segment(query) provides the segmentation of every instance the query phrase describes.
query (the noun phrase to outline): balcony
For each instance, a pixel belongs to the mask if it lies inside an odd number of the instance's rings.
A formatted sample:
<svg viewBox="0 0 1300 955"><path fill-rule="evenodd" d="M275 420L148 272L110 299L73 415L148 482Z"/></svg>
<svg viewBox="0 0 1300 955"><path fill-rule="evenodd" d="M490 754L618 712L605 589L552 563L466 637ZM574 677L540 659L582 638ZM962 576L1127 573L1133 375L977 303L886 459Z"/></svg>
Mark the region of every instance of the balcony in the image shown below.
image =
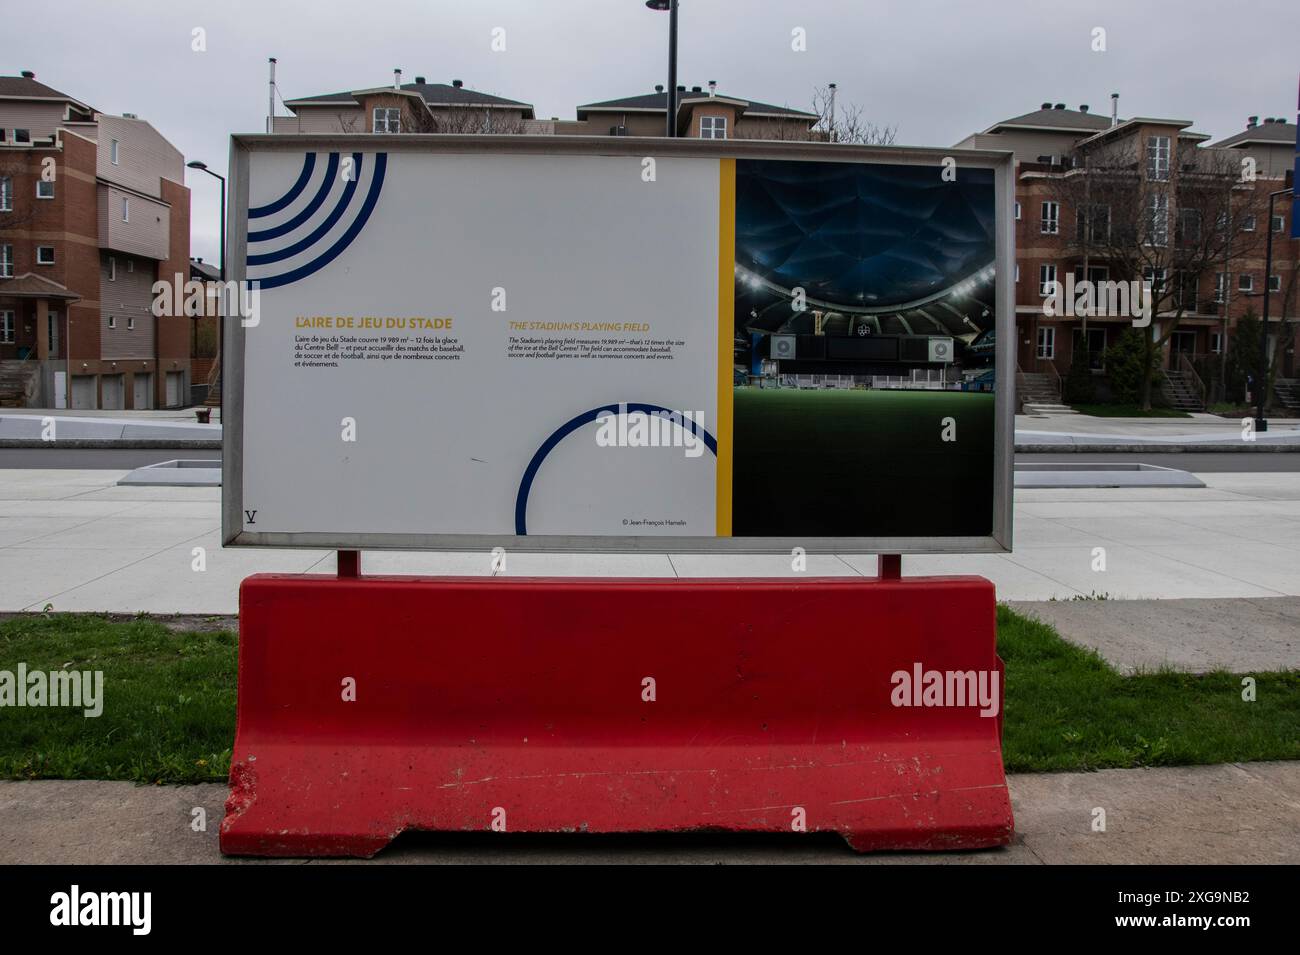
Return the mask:
<svg viewBox="0 0 1300 955"><path fill-rule="evenodd" d="M97 188L99 247L109 250L161 260L167 259L170 234L170 206L163 202L101 181Z"/></svg>

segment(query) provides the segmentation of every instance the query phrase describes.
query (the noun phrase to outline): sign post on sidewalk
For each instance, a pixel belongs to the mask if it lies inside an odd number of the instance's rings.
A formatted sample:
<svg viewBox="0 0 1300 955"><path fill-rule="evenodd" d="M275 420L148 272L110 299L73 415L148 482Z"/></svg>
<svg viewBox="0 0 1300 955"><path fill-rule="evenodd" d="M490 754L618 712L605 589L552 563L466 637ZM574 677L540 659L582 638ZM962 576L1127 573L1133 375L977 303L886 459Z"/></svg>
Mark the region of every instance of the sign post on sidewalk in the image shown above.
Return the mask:
<svg viewBox="0 0 1300 955"><path fill-rule="evenodd" d="M337 576L255 575L242 584L239 715L222 849L256 855L370 855L404 829L611 832L707 829L842 833L855 848L957 848L1006 844L1013 829L1000 753L1002 670L995 648L993 585L981 578L902 578L900 554L1006 551L1011 539L1013 384L1011 160L1009 154L755 142L566 137L236 136L232 151L234 277L257 285L257 310L226 337L230 395L223 461L223 536L227 545L338 549ZM511 555L527 552L771 555L780 578L641 579L508 577ZM359 566L362 548L479 553L485 579L367 576ZM808 577L808 557L820 554L880 554L879 578ZM995 391L962 387L989 372L989 355L965 347L982 333L996 332Z"/></svg>

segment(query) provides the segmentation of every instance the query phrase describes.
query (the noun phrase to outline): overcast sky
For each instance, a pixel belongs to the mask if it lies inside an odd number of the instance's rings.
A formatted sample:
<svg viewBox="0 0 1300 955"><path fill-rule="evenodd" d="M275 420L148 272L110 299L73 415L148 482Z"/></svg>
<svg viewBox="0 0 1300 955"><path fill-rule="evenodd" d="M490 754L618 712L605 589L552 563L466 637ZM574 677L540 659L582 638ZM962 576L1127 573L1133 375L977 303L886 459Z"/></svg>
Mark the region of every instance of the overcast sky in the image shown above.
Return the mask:
<svg viewBox="0 0 1300 955"><path fill-rule="evenodd" d="M1051 100L1108 113L1110 92L1120 92L1120 114L1192 119L1196 129L1220 138L1244 128L1247 115L1296 117L1300 48L1300 2L1291 0L1101 0L1067 3L1015 0L681 0L678 83L689 87L717 80L722 92L780 105L808 107L813 89L831 82L874 123L897 126L899 144L943 146ZM279 59L278 85L285 98L385 85L395 67L437 83L461 78L469 87L532 103L539 118L573 119L576 104L648 92L666 80L667 15L646 10L642 0L224 0L54 0L9 10L0 40L0 74L32 69L40 81L109 113L133 112L150 121L186 155L225 171L231 131L263 132L267 100L267 57ZM218 217L216 180L191 170L193 254L216 260ZM207 52L192 51L192 30L205 29ZM492 52L492 30L505 28L505 51ZM1095 27L1105 28L1106 52L1092 51ZM792 30L805 31L807 51L792 50Z"/></svg>

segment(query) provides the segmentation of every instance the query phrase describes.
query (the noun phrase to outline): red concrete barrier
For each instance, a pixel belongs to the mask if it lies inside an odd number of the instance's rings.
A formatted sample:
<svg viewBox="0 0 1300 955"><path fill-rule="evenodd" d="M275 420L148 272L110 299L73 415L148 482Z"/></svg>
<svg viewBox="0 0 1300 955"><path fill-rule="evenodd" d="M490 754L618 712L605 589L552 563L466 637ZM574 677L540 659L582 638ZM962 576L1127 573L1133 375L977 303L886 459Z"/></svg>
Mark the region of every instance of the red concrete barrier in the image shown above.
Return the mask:
<svg viewBox="0 0 1300 955"><path fill-rule="evenodd" d="M1002 669L996 656L994 586L983 578L689 579L352 578L258 575L242 584L238 724L221 846L226 853L272 856L373 855L404 830L551 832L748 831L841 833L855 849L965 849L1007 844L1014 828L1000 750Z"/></svg>

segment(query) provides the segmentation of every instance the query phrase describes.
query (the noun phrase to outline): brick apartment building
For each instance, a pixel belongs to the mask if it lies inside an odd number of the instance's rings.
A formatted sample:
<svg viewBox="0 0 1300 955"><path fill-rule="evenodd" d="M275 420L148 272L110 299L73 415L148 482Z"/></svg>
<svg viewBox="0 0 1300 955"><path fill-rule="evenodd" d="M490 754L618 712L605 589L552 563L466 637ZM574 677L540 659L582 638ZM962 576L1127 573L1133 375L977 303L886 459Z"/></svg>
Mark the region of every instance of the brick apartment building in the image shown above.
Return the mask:
<svg viewBox="0 0 1300 955"><path fill-rule="evenodd" d="M181 154L148 122L131 114L109 115L39 82L31 72L0 78L0 404L12 406L124 409L186 406L190 395L190 321L183 316L155 318L151 311L153 282L189 272L190 198Z"/></svg>
<svg viewBox="0 0 1300 955"><path fill-rule="evenodd" d="M1208 145L1209 136L1191 130L1191 121L1161 118L1118 118L1044 102L1039 109L998 123L956 144L961 147L1011 150L1016 156L1016 349L1019 390L1047 404L1054 399L1082 341L1084 318L1045 315L1043 305L1053 282L1084 278L1085 262L1089 280L1152 280L1172 283L1170 300L1152 322L1156 339L1164 338L1171 321L1177 322L1160 355L1163 391L1177 405L1196 408L1204 399L1207 360L1217 362L1230 341L1238 320L1249 310L1259 317L1266 283L1270 293L1270 353L1281 347L1279 398L1292 402L1292 380L1298 372L1295 357L1300 243L1289 238L1290 202L1277 203L1274 220L1267 223L1267 193L1280 190L1295 157L1296 129L1283 119L1249 119L1245 131ZM1181 229L1201 229L1188 209L1180 213L1178 183L1208 177L1207 168L1242 170L1245 156L1254 161L1255 181L1233 183L1223 208L1238 224L1227 267L1206 263L1194 274L1176 274ZM1170 249L1167 267L1156 254L1140 276L1123 274L1126 263L1107 260L1113 247L1102 234L1141 217L1138 212L1084 201L1084 177L1119 173L1114 155L1127 156L1136 198L1155 186L1166 198L1155 199L1165 236L1147 244ZM1132 324L1128 316L1088 316L1087 351L1094 375L1104 376L1103 353ZM1273 231L1273 275L1265 277L1264 229ZM1091 217L1080 215L1084 204L1093 208ZM1103 200L1108 187L1097 186ZM1086 231L1095 244L1082 241Z"/></svg>
<svg viewBox="0 0 1300 955"><path fill-rule="evenodd" d="M603 135L662 136L666 128L667 94L661 84L651 93L577 106L577 120L537 119L530 104L466 88L460 79L447 84L428 83L422 75L403 85L400 71L394 71L394 82L389 86L309 96L284 102L293 116L272 118L271 129L277 133L500 133L542 135ZM677 86L677 135L704 138L816 139L813 128L820 118L816 113L776 106L718 93L714 82L708 88Z"/></svg>
<svg viewBox="0 0 1300 955"><path fill-rule="evenodd" d="M466 88L460 79L448 84L428 83L424 76L416 76L415 82L402 84L400 71L394 71L394 81L389 86L315 95L284 101L293 116L272 118L271 131L277 133L524 133L526 123L535 119L532 105Z"/></svg>
<svg viewBox="0 0 1300 955"><path fill-rule="evenodd" d="M1009 150L1016 156L1016 348L1019 389L1055 403L1085 330L1091 373L1105 380L1104 353L1132 323L1127 316L1047 317L1042 306L1051 282L1077 279L1162 282L1173 291L1152 324L1155 337L1163 340L1160 385L1174 403L1197 406L1208 396L1206 362L1217 362L1229 345L1238 320L1249 311L1259 316L1266 287L1270 295L1270 350L1282 349L1278 393L1290 405L1300 394L1295 348L1300 292L1300 243L1289 238L1290 203L1279 203L1273 222L1265 223L1268 193L1283 188L1284 175L1294 162L1295 128L1284 119L1251 119L1244 131L1212 144L1186 120L1141 117L1125 120L1100 114L1050 103L965 138L957 147ZM275 132L490 132L541 135L664 136L668 95L660 85L653 92L577 106L575 120L537 119L531 104L467 89L458 79L449 84L403 83L397 70L392 85L286 101L294 116L273 119ZM1192 211L1190 193L1178 193L1183 184L1213 178L1208 167L1239 167L1246 156L1254 163L1255 182L1234 184L1224 208L1243 221L1225 267L1200 262L1193 274L1184 269L1186 255L1150 256L1151 266L1124 275L1126 263L1108 259L1107 249L1081 242L1080 206L1089 205L1089 236L1139 217L1139 210L1108 209L1103 202L1081 200L1079 180L1108 165L1168 193L1161 211L1175 254ZM824 140L824 119L816 112L780 107L722 93L712 81L706 87L677 86L676 132L683 137ZM987 351L992 342L968 321L951 333ZM1273 230L1274 262L1271 276L1264 276L1264 234ZM1147 186L1139 186L1134 195L1147 195ZM1128 157L1116 167L1115 155Z"/></svg>
<svg viewBox="0 0 1300 955"><path fill-rule="evenodd" d="M818 114L754 101L717 92L716 83L710 82L708 88L677 86L676 132L679 137L759 139L816 139L813 128L821 120ZM561 135L603 135L662 136L666 130L667 94L661 84L652 93L577 106L577 121L552 120L547 128L536 130Z"/></svg>

